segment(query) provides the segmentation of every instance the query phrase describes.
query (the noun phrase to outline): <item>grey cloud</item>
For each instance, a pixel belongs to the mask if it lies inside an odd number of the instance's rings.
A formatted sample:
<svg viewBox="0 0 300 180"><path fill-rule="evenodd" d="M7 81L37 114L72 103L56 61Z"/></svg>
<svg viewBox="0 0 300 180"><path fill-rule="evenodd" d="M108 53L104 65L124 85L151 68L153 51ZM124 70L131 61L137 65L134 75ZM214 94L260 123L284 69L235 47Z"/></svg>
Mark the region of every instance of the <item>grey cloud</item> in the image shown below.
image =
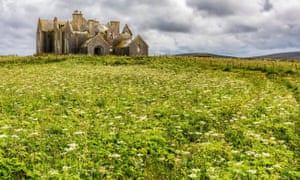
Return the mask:
<svg viewBox="0 0 300 180"><path fill-rule="evenodd" d="M144 1L136 0L125 1L123 0L113 0L115 1L108 0L104 0L101 4L107 7L112 7L118 9L116 10L125 9L129 7L135 7L137 8L141 6L147 6L150 8L156 7L158 6L163 7L161 6L171 5L172 3L172 1L168 0L142 0Z"/></svg>
<svg viewBox="0 0 300 180"><path fill-rule="evenodd" d="M270 0L265 0L264 7L264 11L270 11L273 7L272 2L271 4Z"/></svg>
<svg viewBox="0 0 300 180"><path fill-rule="evenodd" d="M184 22L182 22L174 20L164 17L165 18L161 18L153 19L152 22L149 23L149 28L158 30L166 32L174 32L187 33L191 31L191 27L188 23Z"/></svg>
<svg viewBox="0 0 300 180"><path fill-rule="evenodd" d="M210 1L204 0L187 0L187 4L194 9L198 10L199 11L203 11L209 14L210 15L222 16L226 16L230 15L235 14L236 8L235 4L237 3L236 1L232 1L216 0L208 0Z"/></svg>
<svg viewBox="0 0 300 180"><path fill-rule="evenodd" d="M258 28L248 25L242 24L232 24L228 26L226 30L227 33L234 33L232 34L239 33L253 33L258 31Z"/></svg>

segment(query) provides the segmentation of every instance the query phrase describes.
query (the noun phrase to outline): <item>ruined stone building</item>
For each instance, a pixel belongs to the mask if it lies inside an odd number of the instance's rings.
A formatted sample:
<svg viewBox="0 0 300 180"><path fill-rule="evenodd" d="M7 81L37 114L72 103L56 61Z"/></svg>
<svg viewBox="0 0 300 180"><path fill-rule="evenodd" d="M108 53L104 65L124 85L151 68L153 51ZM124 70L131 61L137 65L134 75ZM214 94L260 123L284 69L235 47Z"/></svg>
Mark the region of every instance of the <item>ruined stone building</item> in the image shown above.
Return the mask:
<svg viewBox="0 0 300 180"><path fill-rule="evenodd" d="M86 20L81 12L77 11L74 11L72 21L59 21L55 16L54 20L45 20L39 19L36 36L36 48L37 54L45 53L66 54L78 54L101 55L107 55L111 54L118 55L127 55L131 56L148 55L148 45L139 34L135 38L127 23L124 27L122 32L120 32L120 22L116 21L111 21L105 25L96 20Z"/></svg>

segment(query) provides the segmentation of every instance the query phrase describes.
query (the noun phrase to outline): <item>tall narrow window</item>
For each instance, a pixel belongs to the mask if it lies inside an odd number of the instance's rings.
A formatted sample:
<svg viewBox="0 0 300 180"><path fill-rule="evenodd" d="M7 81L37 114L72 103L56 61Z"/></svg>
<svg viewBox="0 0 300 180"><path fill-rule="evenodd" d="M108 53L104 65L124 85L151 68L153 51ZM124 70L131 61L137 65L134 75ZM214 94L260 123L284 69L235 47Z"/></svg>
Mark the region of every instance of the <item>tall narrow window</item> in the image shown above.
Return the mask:
<svg viewBox="0 0 300 180"><path fill-rule="evenodd" d="M139 54L141 50L140 44L138 44L137 49L137 53Z"/></svg>

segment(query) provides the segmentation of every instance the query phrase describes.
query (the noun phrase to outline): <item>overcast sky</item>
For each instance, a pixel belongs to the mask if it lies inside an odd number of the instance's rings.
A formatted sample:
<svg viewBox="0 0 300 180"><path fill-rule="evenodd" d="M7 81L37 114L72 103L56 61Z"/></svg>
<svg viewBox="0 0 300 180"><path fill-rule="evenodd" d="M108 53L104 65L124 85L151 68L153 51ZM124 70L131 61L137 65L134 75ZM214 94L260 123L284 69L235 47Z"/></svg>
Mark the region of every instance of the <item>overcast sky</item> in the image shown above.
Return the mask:
<svg viewBox="0 0 300 180"><path fill-rule="evenodd" d="M52 19L56 16L59 20L71 20L73 10L80 10L87 19L97 19L102 23L106 23L111 20L116 20L120 21L122 27L126 22L130 26L134 34L140 34L148 43L150 47L150 54L154 55L165 54L171 54L191 52L205 52L226 55L242 56L242 57L286 51L300 51L300 0L141 0L39 0L0 0L0 55L14 54L23 55L30 55L35 53L35 35L38 18L47 19Z"/></svg>

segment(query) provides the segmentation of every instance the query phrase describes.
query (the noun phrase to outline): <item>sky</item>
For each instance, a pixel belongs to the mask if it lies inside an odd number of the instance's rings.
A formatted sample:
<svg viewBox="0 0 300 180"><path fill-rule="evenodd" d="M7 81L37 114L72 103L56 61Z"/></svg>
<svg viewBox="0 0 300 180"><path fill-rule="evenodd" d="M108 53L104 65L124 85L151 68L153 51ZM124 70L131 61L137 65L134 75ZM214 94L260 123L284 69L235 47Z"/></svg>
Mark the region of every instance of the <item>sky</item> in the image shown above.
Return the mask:
<svg viewBox="0 0 300 180"><path fill-rule="evenodd" d="M141 0L23 0L0 0L0 55L31 55L35 53L35 38L38 18L45 19L52 19L56 17L60 20L71 20L73 11L76 10L82 11L86 19L96 19L105 24L111 20L116 20L121 22L121 29L127 23L135 35L139 34L145 39L149 46L150 55L167 55L183 53L193 53L197 52L244 57L268 54L272 53L294 51L300 51L300 0Z"/></svg>

